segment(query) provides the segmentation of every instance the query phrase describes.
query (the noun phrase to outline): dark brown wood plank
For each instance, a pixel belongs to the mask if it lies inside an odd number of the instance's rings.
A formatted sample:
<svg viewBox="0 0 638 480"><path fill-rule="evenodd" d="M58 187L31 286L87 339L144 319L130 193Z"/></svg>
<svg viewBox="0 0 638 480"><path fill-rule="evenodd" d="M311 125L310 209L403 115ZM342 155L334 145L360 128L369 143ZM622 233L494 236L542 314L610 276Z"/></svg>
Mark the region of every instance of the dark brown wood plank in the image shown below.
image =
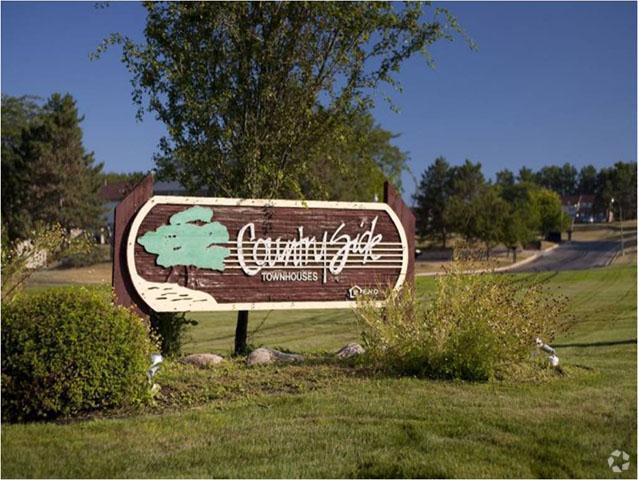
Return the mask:
<svg viewBox="0 0 638 480"><path fill-rule="evenodd" d="M138 295L131 281L126 262L126 244L131 222L140 208L153 194L153 187L154 181L152 175L148 175L119 203L114 212L114 245L112 281L115 303L124 307L131 308L139 314L144 316L149 315L151 311Z"/></svg>
<svg viewBox="0 0 638 480"><path fill-rule="evenodd" d="M304 301L347 301L348 290L354 285L365 288L384 288L395 285L399 277L402 261L401 238L394 222L386 210L329 209L325 208L232 206L210 205L213 212L212 221L218 221L228 229L230 242L224 245L231 248L232 253L225 263L226 269L222 272L183 266L165 268L156 264L156 255L148 253L137 241L134 250L136 270L144 280L155 283L169 282L208 293L219 303L238 303ZM376 217L375 234L383 234L382 243L391 245L379 245L374 250L383 256L378 264L362 263L362 255L349 255L348 266L361 268L346 268L335 278L331 273L327 273L326 283L323 282L323 269L314 264L291 269L280 266L262 272L315 272L318 280L304 281L300 280L264 281L261 272L254 276L247 275L240 269L236 254L236 240L239 230L250 222L254 224L256 237L280 238L284 241L298 238L298 227L303 226L304 237L315 237L319 243L323 237L324 232L328 232L328 238L343 224L341 232L353 237L365 230ZM189 209L189 205L168 203L155 205L141 222L137 237L168 223L171 215Z"/></svg>
<svg viewBox="0 0 638 480"><path fill-rule="evenodd" d="M408 266L406 278L406 282L410 282L414 286L415 276L415 217L412 211L404 202L400 194L390 182L386 181L384 184L384 202L388 204L395 212L398 216L403 226L406 233L408 245Z"/></svg>

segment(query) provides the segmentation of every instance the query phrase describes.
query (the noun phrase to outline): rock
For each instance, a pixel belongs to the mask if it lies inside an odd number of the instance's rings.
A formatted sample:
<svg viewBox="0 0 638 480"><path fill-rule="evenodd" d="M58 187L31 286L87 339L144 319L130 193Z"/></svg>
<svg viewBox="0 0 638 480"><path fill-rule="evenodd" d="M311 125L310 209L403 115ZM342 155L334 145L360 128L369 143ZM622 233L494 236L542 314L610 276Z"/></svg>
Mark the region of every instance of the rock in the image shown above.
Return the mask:
<svg viewBox="0 0 638 480"><path fill-rule="evenodd" d="M274 361L274 357L269 349L265 348L258 348L250 353L247 359L247 363L249 366L261 364L269 364Z"/></svg>
<svg viewBox="0 0 638 480"><path fill-rule="evenodd" d="M247 364L250 366L254 365L278 363L283 363L302 362L305 358L300 355L283 353L272 349L262 347L251 352L247 359Z"/></svg>
<svg viewBox="0 0 638 480"><path fill-rule="evenodd" d="M199 368L205 368L216 365L220 363L224 360L221 356L215 354L207 353L203 353L199 354L192 354L180 359L180 363L189 364L195 366Z"/></svg>
<svg viewBox="0 0 638 480"><path fill-rule="evenodd" d="M364 348L360 345L356 343L349 343L339 350L335 355L339 358L346 359L365 353Z"/></svg>

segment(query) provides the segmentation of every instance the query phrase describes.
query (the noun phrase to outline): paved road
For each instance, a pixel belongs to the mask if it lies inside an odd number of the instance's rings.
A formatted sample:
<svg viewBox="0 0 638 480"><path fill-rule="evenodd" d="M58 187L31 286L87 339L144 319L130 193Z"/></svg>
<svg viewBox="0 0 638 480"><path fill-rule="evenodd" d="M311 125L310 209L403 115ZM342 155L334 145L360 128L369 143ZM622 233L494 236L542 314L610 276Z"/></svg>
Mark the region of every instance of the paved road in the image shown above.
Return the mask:
<svg viewBox="0 0 638 480"><path fill-rule="evenodd" d="M544 254L540 257L526 264L510 269L509 272L535 272L569 270L575 270L606 266L610 263L620 248L620 240L602 240L600 241L578 241L566 242L562 244L557 248ZM625 248L636 245L636 236L625 238Z"/></svg>

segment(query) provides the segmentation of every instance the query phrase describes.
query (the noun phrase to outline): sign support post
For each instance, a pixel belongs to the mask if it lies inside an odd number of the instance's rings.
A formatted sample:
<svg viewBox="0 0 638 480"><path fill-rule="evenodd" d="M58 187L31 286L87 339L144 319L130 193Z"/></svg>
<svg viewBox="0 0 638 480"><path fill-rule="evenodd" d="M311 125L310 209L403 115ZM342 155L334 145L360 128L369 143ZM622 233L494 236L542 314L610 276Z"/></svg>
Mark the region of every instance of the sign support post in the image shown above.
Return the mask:
<svg viewBox="0 0 638 480"><path fill-rule="evenodd" d="M404 202L400 194L391 183L386 180L384 183L384 202L388 204L397 215L405 231L407 239L409 260L406 275L406 281L414 286L415 278L415 263L414 263L416 251L415 244L415 224L416 220L414 215L410 208Z"/></svg>
<svg viewBox="0 0 638 480"><path fill-rule="evenodd" d="M240 355L246 352L247 344L246 345L249 312L245 310L239 310L237 317L237 321L235 335L235 346L234 351L235 355Z"/></svg>
<svg viewBox="0 0 638 480"><path fill-rule="evenodd" d="M116 206L114 214L113 253L112 283L116 304L133 309L138 315L146 317L151 314L151 309L144 303L135 290L128 271L126 256L126 244L132 221L139 210L153 195L154 175L149 174L135 186L133 190Z"/></svg>

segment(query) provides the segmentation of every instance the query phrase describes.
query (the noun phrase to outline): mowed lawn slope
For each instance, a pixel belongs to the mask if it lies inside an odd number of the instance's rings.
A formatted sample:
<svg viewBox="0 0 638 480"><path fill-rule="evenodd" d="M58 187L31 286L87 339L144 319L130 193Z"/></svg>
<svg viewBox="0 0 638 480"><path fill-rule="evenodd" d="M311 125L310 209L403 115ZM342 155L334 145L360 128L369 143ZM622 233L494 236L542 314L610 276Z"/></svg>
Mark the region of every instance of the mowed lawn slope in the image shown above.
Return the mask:
<svg viewBox="0 0 638 480"><path fill-rule="evenodd" d="M571 327L555 341L566 375L531 383L495 382L484 384L336 374L315 388L291 388L291 393L260 394L168 413L57 424L2 425L2 477L478 477L636 477L636 266L616 266L608 268L517 278L544 282L570 298ZM358 337L352 317L344 312L274 312L268 317L252 342L297 350L330 351ZM211 317L201 315L188 350L228 352L232 345L233 316ZM293 366L261 368L264 378L284 374L300 380L314 368L330 367ZM615 475L606 464L610 453L617 448L631 454L630 470ZM418 279L423 293L432 292L432 279ZM223 370L206 372L212 383ZM251 316L251 329L257 326L259 315Z"/></svg>

